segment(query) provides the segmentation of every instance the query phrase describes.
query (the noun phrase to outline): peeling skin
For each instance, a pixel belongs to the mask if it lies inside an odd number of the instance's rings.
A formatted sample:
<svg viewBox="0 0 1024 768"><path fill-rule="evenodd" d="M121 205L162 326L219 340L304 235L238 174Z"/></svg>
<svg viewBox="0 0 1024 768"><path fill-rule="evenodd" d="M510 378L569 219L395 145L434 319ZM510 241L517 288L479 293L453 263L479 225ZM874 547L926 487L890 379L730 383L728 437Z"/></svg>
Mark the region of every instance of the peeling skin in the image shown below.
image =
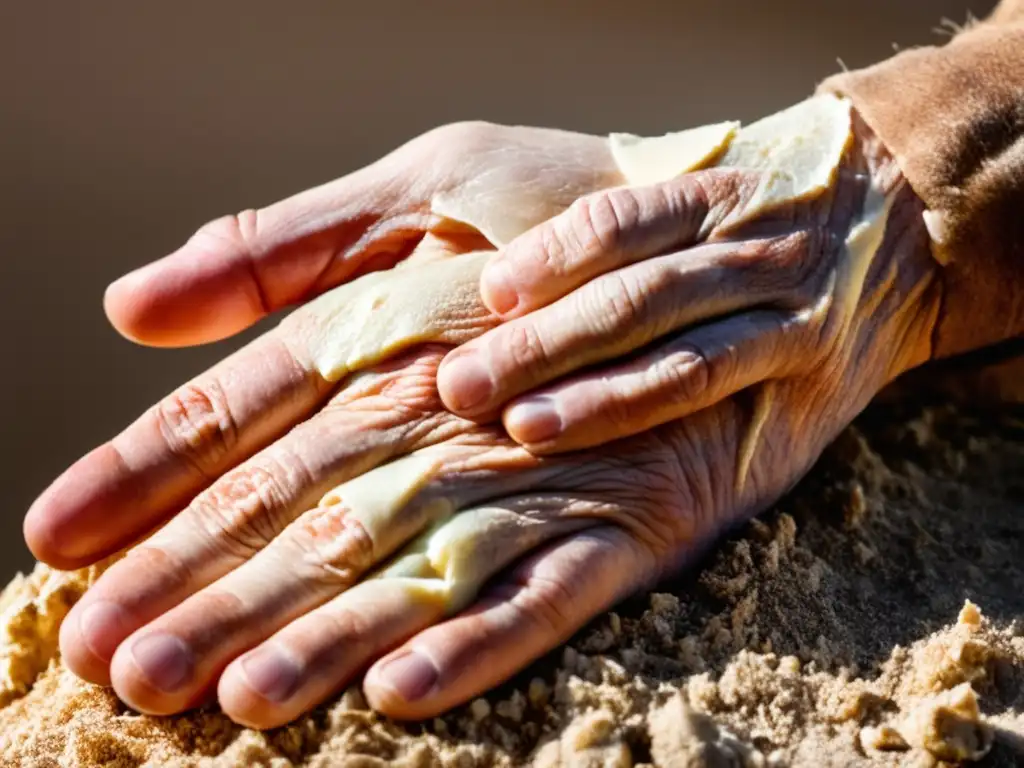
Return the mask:
<svg viewBox="0 0 1024 768"><path fill-rule="evenodd" d="M948 219L942 212L933 210L925 210L922 214L922 218L929 236L932 255L941 266L948 266L950 262L950 255L947 248L950 237L950 228Z"/></svg>
<svg viewBox="0 0 1024 768"><path fill-rule="evenodd" d="M629 184L634 186L647 185L667 181L681 174L706 167L728 147L740 124L734 120L666 134L658 137L643 137L628 133L611 133L608 140L613 157Z"/></svg>
<svg viewBox="0 0 1024 768"><path fill-rule="evenodd" d="M759 444L759 439L764 426L768 419L774 400L774 386L772 381L764 381L755 392L754 409L750 423L740 442L734 486L737 497L741 497L746 486L746 482L754 456Z"/></svg>
<svg viewBox="0 0 1024 768"><path fill-rule="evenodd" d="M886 196L870 187L866 194L860 217L852 227L843 245L843 256L831 278L830 290L826 292L825 299L809 310L810 318L821 323L834 322L839 324L837 339L843 340L849 332L856 309L861 301L867 276L872 262L883 242L891 206L898 192L898 188ZM750 423L741 441L734 486L738 495L742 494L758 444L758 440L769 417L774 400L774 381L764 381L756 392L754 410Z"/></svg>
<svg viewBox="0 0 1024 768"><path fill-rule="evenodd" d="M890 211L898 189L885 196L875 189L869 188L866 194L860 219L853 225L844 243L844 256L839 263L833 302L833 311L840 321L843 335L847 333L863 293L866 279L875 255L883 243Z"/></svg>
<svg viewBox="0 0 1024 768"><path fill-rule="evenodd" d="M307 345L319 373L328 381L338 381L347 374L372 365L416 344L434 342L457 345L483 333L497 323L480 301L477 281L492 252L479 252L424 259L397 269L371 273L326 293L284 321ZM850 101L822 94L737 131L735 122L721 123L649 139L623 139L624 134L613 134L610 144L627 162L621 173L628 178L631 168L649 168L657 151L664 152L669 177L702 168L718 156L715 166L745 168L762 172L763 180L751 200L726 226L735 227L775 207L814 196L830 186L852 137ZM495 189L478 189L476 195L440 196L431 207L451 220L475 228L499 247L538 222L537 216L558 213L537 203L540 186L516 186L498 177Z"/></svg>
<svg viewBox="0 0 1024 768"><path fill-rule="evenodd" d="M439 470L437 457L429 453L393 461L337 488L323 497L321 532L311 531L320 563L330 563L343 554L330 549L352 547L352 536L338 535L344 542L321 541L323 531L362 530L371 542L375 560L387 556L407 538L413 541L359 589L373 589L377 578L404 585L420 599L440 601L448 613L464 606L493 573L545 540L586 524L570 517L550 519L492 506L459 511L445 498L412 501ZM372 273L326 293L284 321L293 337L303 338L320 375L336 382L413 346L430 341L458 345L497 325L479 297L478 282L491 250L455 255L439 253L408 261L399 268ZM762 180L750 201L724 225L732 229L777 207L811 198L830 187L853 137L850 101L832 95L817 96L737 131L738 123L721 123L652 138L613 133L608 143L622 176L632 183L659 181L712 164L761 172ZM472 193L444 194L433 201L432 212L477 230L498 247L568 205L564 188L546 197L544 184L482 174ZM860 221L853 227L826 300L810 311L841 324L840 335L847 333L872 259L882 241L891 200L869 191ZM741 492L774 401L772 381L758 390L754 413L737 458L736 488ZM587 192L585 179L572 195ZM610 186L615 174L605 174Z"/></svg>
<svg viewBox="0 0 1024 768"><path fill-rule="evenodd" d="M761 182L747 205L725 223L727 227L734 228L759 217L770 210L814 197L832 186L844 155L853 140L852 119L852 105L849 100L829 95L813 97L758 121L739 131L718 163L719 167L741 168L761 172Z"/></svg>
<svg viewBox="0 0 1024 768"><path fill-rule="evenodd" d="M626 180L605 143L599 139L581 145L578 135L556 130L547 130L547 143L541 147L533 140L518 143L515 137L504 133L502 143L474 146L470 159L461 160L472 164L472 171L466 174L466 180L453 188L433 193L430 208L435 215L466 225L479 232L496 247L500 247L534 226L560 213L579 197L598 190L623 184Z"/></svg>
<svg viewBox="0 0 1024 768"><path fill-rule="evenodd" d="M815 96L736 131L737 123L721 123L665 136L646 139L613 133L611 141L617 161L630 182L641 183L668 180L681 157L693 161L692 169L704 166L709 155L719 154L715 167L740 168L762 173L760 183L748 203L721 226L722 231L734 229L774 209L818 196L833 185L842 160L853 140L852 106L849 100L831 95ZM840 274L835 276L829 305L817 309L826 313L837 302L845 334L861 293L870 262L881 243L890 202L874 191L869 191L861 221L855 226L845 244L846 254ZM756 392L753 416L739 448L734 486L738 495L743 491L760 436L775 400L773 382L764 382Z"/></svg>
<svg viewBox="0 0 1024 768"><path fill-rule="evenodd" d="M439 492L421 493L443 473L442 464L458 459L458 451L428 448L401 458L344 483L325 494L305 525L309 563L333 572L346 583L354 579L348 569L353 559L354 539L364 538L372 550L370 562L380 562L401 546L399 554L371 576L369 590L382 589L381 579L388 579L388 587L401 586L415 593L416 599L428 598L439 603L447 614L466 606L488 578L523 554L551 538L587 526L588 519L569 515L553 518L544 514L547 504L522 498L512 509L490 505L456 511L456 503Z"/></svg>
<svg viewBox="0 0 1024 768"><path fill-rule="evenodd" d="M518 558L546 541L582 528L589 524L588 519L569 516L554 518L524 513L524 509L513 509L495 506L484 506L461 511L447 519L437 522L403 549L401 555L375 575L378 579L409 579L408 588L423 591L444 602L445 612L454 613L467 606L489 578Z"/></svg>
<svg viewBox="0 0 1024 768"><path fill-rule="evenodd" d="M352 536L364 536L368 539L373 561L389 553L424 525L424 521L446 518L453 513L453 504L441 497L430 499L416 506L409 506L413 499L437 473L441 459L425 452L402 457L338 486L324 496L306 527L312 547L308 558L312 564L331 569L334 562L345 563L349 561Z"/></svg>
<svg viewBox="0 0 1024 768"><path fill-rule="evenodd" d="M478 287L481 272L492 252L480 251L410 264L404 268L371 273L326 293L284 320L283 324L305 341L318 372L328 381L338 381L349 373L369 367L417 344L435 342L457 345L477 336L498 323L480 301Z"/></svg>

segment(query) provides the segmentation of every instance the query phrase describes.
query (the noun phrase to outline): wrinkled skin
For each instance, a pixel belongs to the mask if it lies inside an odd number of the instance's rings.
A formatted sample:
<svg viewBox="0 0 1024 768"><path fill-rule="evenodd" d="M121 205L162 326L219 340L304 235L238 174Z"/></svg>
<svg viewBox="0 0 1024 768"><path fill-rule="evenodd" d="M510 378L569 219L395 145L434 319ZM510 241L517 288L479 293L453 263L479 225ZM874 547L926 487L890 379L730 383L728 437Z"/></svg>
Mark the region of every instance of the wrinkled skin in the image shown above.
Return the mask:
<svg viewBox="0 0 1024 768"><path fill-rule="evenodd" d="M939 288L915 197L874 138L860 125L857 140L831 193L727 233L728 214L742 208L754 180L734 170L692 174L653 189L598 191L525 235L503 252L560 253L626 266L602 276L603 268L555 287L602 330L588 359L573 337L538 362L522 319L502 325L484 315L479 328L514 351L505 391L522 391L560 376L579 412L561 412L562 440L552 450L586 445L585 450L549 456L507 409L505 424L532 452L515 443L498 424L466 420L446 410L436 388L445 347L421 346L335 387L316 375L296 323L286 323L166 398L113 440L84 457L41 496L26 518L26 536L37 557L65 568L89 564L161 528L108 570L72 611L61 629L61 648L69 668L90 681L112 684L125 702L147 713L176 713L213 698L239 723L265 728L285 723L327 698L367 668L364 689L372 706L399 719L430 717L502 681L620 599L680 568L726 527L769 506L807 470L825 446L888 380L927 359ZM546 132L473 125L428 134L370 169L262 212L213 223L179 253L114 285L107 298L110 316L127 335L156 344L192 343L228 335L280 306L399 259L481 247L480 237L447 226L429 213L430 184L458 185L454 169L512 162L520 173L544 171ZM363 577L395 555L422 525L417 504L441 495L463 510L485 505L519 517L517 533L482 531L473 542L499 570L468 607L451 617L438 601L420 599L396 581ZM368 536L331 505L315 506L329 489L392 459L427 449L441 455L440 474L423 488L383 536ZM868 185L893 194L888 229L851 313L841 316L834 293L846 235L858 217ZM559 170L577 179L603 166L603 140L561 133L588 165ZM614 406L599 413L587 388L608 387ZM598 377L572 370L604 359L613 367ZM471 154L504 143L515 150ZM607 187L612 169L589 182ZM636 216L604 216L609 210L633 210ZM531 251L530 237L550 248Z"/></svg>

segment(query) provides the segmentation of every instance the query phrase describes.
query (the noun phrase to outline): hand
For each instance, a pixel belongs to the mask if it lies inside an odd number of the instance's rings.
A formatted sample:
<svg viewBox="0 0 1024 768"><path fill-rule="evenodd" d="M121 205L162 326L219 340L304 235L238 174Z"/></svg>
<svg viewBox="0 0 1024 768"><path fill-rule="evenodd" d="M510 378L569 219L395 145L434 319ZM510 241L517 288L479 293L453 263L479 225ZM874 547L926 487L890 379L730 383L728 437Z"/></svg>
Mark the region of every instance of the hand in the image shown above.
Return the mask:
<svg viewBox="0 0 1024 768"><path fill-rule="evenodd" d="M446 411L436 396L435 372L447 348L426 345L348 379L333 396L309 369L296 322L283 325L169 398L114 440L70 469L31 510L29 532L57 553L74 541L79 564L95 561L113 546L151 534L105 572L69 614L61 628L61 651L69 668L94 683L112 683L123 700L146 713L172 714L216 698L226 713L244 725L273 728L326 700L368 666L364 688L373 707L397 718L426 718L479 694L564 640L599 611L684 565L725 527L767 505L803 473L839 426L863 405L877 379L829 375L833 361L824 361L819 375L779 383L766 411L733 399L614 445L559 457L536 458L510 441L500 429L463 420ZM253 441L251 414L268 410L280 419L304 409L309 418L219 478L157 532L145 492L166 485L196 482L215 464ZM922 343L923 324L889 324L865 337L860 352L867 371L886 370ZM260 384L239 373L258 360L267 361Z"/></svg>
<svg viewBox="0 0 1024 768"><path fill-rule="evenodd" d="M406 258L428 232L442 238L456 251L490 247L564 210L579 196L624 182L605 138L557 130L500 126L481 123L459 123L438 128L418 137L377 162L347 176L266 207L215 220L201 228L179 251L121 278L109 287L105 300L107 315L121 334L141 343L157 346L184 346L222 339L243 330L271 312L304 301L367 272L390 267ZM484 235L448 217L454 211L475 213L473 202L515 197L515 206L505 206L502 217L492 222L476 217Z"/></svg>
<svg viewBox="0 0 1024 768"><path fill-rule="evenodd" d="M446 414L433 392L441 349L421 348L368 374L355 375L337 391L315 372L299 322L286 323L162 402L111 442L78 462L36 502L25 524L35 554L64 568L89 564L169 523L107 572L68 617L62 630L62 649L71 668L94 682L112 681L124 699L147 712L174 712L205 700L216 684L223 708L240 722L265 727L286 721L326 697L376 658L365 681L371 704L396 717L427 717L488 688L557 642L620 596L678 567L726 524L762 509L801 475L836 431L862 407L884 380L926 357L934 306L931 266L912 191L893 194L886 237L873 257L856 303L840 316L843 344L824 345L814 363L796 375L750 387L750 397L734 398L624 442L579 455L540 459L512 446L499 432ZM430 479L362 536L358 525L348 529L344 491L314 510L308 509L324 492L407 452L421 460L424 450L439 463ZM486 511L464 511L438 530L443 554L476 551L486 555L454 573L423 572L423 541L395 554L431 517L422 511L440 496L462 511L486 500ZM844 176L841 188L854 199L844 215L857 216L867 187L890 192L898 175ZM484 579L517 558L519 563L455 618L444 621L443 614L468 602ZM837 323L834 302L811 314L809 334L825 335ZM653 190L685 204L689 176ZM411 593L405 580L411 569L441 586ZM388 556L398 557L375 584L359 578ZM283 652L277 678L251 660ZM136 652L147 669L176 679L161 692L136 661ZM428 659L427 677L414 675L412 658ZM477 334L494 322L481 310Z"/></svg>
<svg viewBox="0 0 1024 768"><path fill-rule="evenodd" d="M931 356L927 342L888 370L870 370L862 348L870 334L910 323L932 324L938 301L937 265L930 256L920 201L903 183L893 158L854 113L853 141L828 192L752 217L746 211L759 183L758 175L703 172L679 178L674 195L659 194L665 187L620 187L586 196L561 214L518 237L491 259L481 277L481 294L487 307L506 322L449 354L439 372L439 390L446 405L461 416L484 421L500 416L510 435L535 454L548 454L603 444L679 418L756 385L818 376L826 364L831 376L884 381ZM866 185L889 197L887 238L870 263L859 263L849 243L871 237L863 207L883 205L864 201ZM702 233L701 244L693 247L694 232Z"/></svg>

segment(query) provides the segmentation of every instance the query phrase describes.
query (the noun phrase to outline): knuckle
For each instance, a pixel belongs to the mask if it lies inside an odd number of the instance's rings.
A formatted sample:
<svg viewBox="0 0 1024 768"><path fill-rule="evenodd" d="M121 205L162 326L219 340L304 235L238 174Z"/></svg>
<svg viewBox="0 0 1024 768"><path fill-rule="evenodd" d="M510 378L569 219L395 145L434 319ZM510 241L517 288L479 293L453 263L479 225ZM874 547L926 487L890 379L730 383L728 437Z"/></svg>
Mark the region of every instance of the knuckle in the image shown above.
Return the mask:
<svg viewBox="0 0 1024 768"><path fill-rule="evenodd" d="M208 222L200 227L192 237L192 242L212 241L220 246L227 246L232 250L242 250L246 253L252 255L253 251L253 245L257 240L259 230L260 216L258 211L254 209L246 209L236 214L223 216Z"/></svg>
<svg viewBox="0 0 1024 768"><path fill-rule="evenodd" d="M646 318L648 307L648 303L646 299L648 286L641 287L637 281L619 273L612 273L611 282L615 289L609 292L607 308L611 316L619 324L631 325L635 323L642 323Z"/></svg>
<svg viewBox="0 0 1024 768"><path fill-rule="evenodd" d="M491 589L492 593L496 592L518 608L526 618L559 635L573 625L571 608L578 599L564 583L557 579L543 577L533 573L527 574L514 570L507 580Z"/></svg>
<svg viewBox="0 0 1024 768"><path fill-rule="evenodd" d="M682 225L693 224L704 219L708 212L710 196L709 191L714 182L707 175L708 171L699 171L683 175L657 185L652 190L657 197L655 204L668 217ZM682 229L697 229L697 226L681 226Z"/></svg>
<svg viewBox="0 0 1024 768"><path fill-rule="evenodd" d="M693 407L702 403L712 389L711 365L708 356L695 345L689 345L670 354L657 369L656 376L659 380L656 383L656 388L665 392L670 402L676 405Z"/></svg>
<svg viewBox="0 0 1024 768"><path fill-rule="evenodd" d="M590 284L591 288L575 293L581 305L578 309L578 314L587 319L598 333L607 336L622 334L632 336L646 327L650 312L650 297L657 295L659 287L646 281L642 284L628 272L610 272Z"/></svg>
<svg viewBox="0 0 1024 768"><path fill-rule="evenodd" d="M291 498L285 484L266 468L254 466L244 466L229 473L197 497L187 509L191 521L209 539L231 553L247 557L262 549L277 536L287 523L283 519Z"/></svg>
<svg viewBox="0 0 1024 768"><path fill-rule="evenodd" d="M348 586L352 584L373 565L376 559L374 542L362 522L350 514L350 510L341 503L317 507L304 513L287 530L288 541L298 552L300 561L312 570L313 578L327 583Z"/></svg>
<svg viewBox="0 0 1024 768"><path fill-rule="evenodd" d="M811 228L799 230L761 244L760 252L752 253L758 278L779 284L789 297L785 304L797 307L803 306L819 298L823 283L833 267L830 255L837 247L835 235L823 228Z"/></svg>
<svg viewBox="0 0 1024 768"><path fill-rule="evenodd" d="M633 392L623 392L616 389L612 389L602 404L602 416L612 427L612 434L619 435L633 432L632 428L642 415L642 407Z"/></svg>
<svg viewBox="0 0 1024 768"><path fill-rule="evenodd" d="M107 573L118 579L123 578L129 583L139 584L137 574L146 574L150 581L158 584L162 592L176 594L180 593L196 582L191 565L172 543L162 538L158 532L154 537L130 549L121 560L113 564ZM145 590L139 593L147 598L152 596L151 592ZM168 545L162 547L162 542Z"/></svg>
<svg viewBox="0 0 1024 768"><path fill-rule="evenodd" d="M187 384L162 400L155 407L154 413L158 427L166 444L175 454L183 457L204 477L211 478L217 474L217 469L238 443L238 428L231 411L225 391L214 377L204 382Z"/></svg>
<svg viewBox="0 0 1024 768"><path fill-rule="evenodd" d="M569 241L569 245L574 246L581 255L613 254L617 249L625 222L620 219L620 212L628 207L623 201L628 194L623 191L605 191L582 197L575 201L568 210L565 219L566 230L564 234Z"/></svg>
<svg viewBox="0 0 1024 768"><path fill-rule="evenodd" d="M542 338L532 323L521 321L509 325L501 340L500 348L501 354L509 363L508 368L515 370L520 370L530 374L534 373L548 364L549 358Z"/></svg>
<svg viewBox="0 0 1024 768"><path fill-rule="evenodd" d="M449 348L426 346L415 351L397 356L365 371L361 371L350 377L339 391L322 410L322 414L347 421L351 419L403 424L411 427L422 419L445 411L437 389L437 371Z"/></svg>
<svg viewBox="0 0 1024 768"><path fill-rule="evenodd" d="M811 255L815 240L814 232L802 229L771 240L758 243L759 247L750 253L754 261L761 264L767 269L783 272L800 277L811 261Z"/></svg>
<svg viewBox="0 0 1024 768"><path fill-rule="evenodd" d="M634 230L641 220L642 206L641 202L633 188L612 188L594 195L593 211L595 220L605 220L605 227L609 229L614 240L613 245L621 245L623 236Z"/></svg>
<svg viewBox="0 0 1024 768"><path fill-rule="evenodd" d="M734 169L707 169L684 175L675 183L665 187L669 205L679 212L681 216L697 217L705 221L700 233L701 240L738 205L740 176Z"/></svg>
<svg viewBox="0 0 1024 768"><path fill-rule="evenodd" d="M564 217L557 217L550 222L542 225L537 229L537 248L530 252L531 260L535 258L538 262L535 267L538 272L553 277L562 277L568 270L567 260L568 246L565 233L567 229Z"/></svg>

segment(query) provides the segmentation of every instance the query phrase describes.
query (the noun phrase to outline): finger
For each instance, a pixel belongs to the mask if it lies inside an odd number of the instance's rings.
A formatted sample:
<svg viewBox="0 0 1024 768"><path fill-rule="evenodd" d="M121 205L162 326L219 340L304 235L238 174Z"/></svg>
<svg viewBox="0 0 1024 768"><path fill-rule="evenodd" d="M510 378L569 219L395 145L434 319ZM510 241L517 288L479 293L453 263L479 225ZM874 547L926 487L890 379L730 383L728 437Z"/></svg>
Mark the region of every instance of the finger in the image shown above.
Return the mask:
<svg viewBox="0 0 1024 768"><path fill-rule="evenodd" d="M701 410L759 382L791 374L796 366L809 363L804 357L795 353L807 327L799 314L770 310L756 310L732 316L685 332L625 362L578 375L513 402L502 415L508 434L534 453L543 454L596 446L627 436L634 435Z"/></svg>
<svg viewBox="0 0 1024 768"><path fill-rule="evenodd" d="M128 635L251 558L277 536L299 513L310 508L335 485L363 474L433 436L442 439L460 430L452 417L436 408L436 395L430 388L441 352L434 349L393 361L392 366L358 377L336 395L328 407L213 483L147 541L131 550L124 559L112 566L74 607L63 625L61 640L66 662L77 674L95 682L105 682L113 651ZM419 478L414 472L403 479L415 485ZM522 449L514 448L515 454L530 459ZM383 487L399 492L393 483Z"/></svg>
<svg viewBox="0 0 1024 768"><path fill-rule="evenodd" d="M389 552L387 537L399 541L426 523L437 499L415 500L404 513L405 520L375 537L356 509L344 501L315 508L302 515L263 550L209 586L181 602L119 643L110 666L111 682L121 698L136 709L153 714L171 714L193 707L214 685L222 670L236 657L262 642L284 626L351 587L377 560ZM379 468L351 482L384 482Z"/></svg>
<svg viewBox="0 0 1024 768"><path fill-rule="evenodd" d="M143 343L168 347L199 343L229 336L278 308L304 300L366 272L391 266L407 256L427 230L457 241L467 236L498 237L547 219L581 195L621 180L605 138L552 130L509 127L469 122L446 125L415 138L372 166L264 209L218 220L204 227L179 251L120 280L109 289L105 302L110 320L124 334ZM464 243L461 250L479 249L479 244Z"/></svg>
<svg viewBox="0 0 1024 768"><path fill-rule="evenodd" d="M364 581L320 608L298 619L252 651L233 660L222 673L217 686L220 706L235 722L254 728L271 728L288 723L338 692L380 654L388 651L419 630L441 619L445 611L444 602L425 598L423 593L411 588L407 580L374 580Z"/></svg>
<svg viewBox="0 0 1024 768"><path fill-rule="evenodd" d="M229 337L278 309L300 301L370 269L390 266L409 252L433 219L423 201L430 191L428 178L415 190L402 179L402 169L411 151L408 145L375 163L337 180L303 192L268 207L218 219L200 228L182 248L117 280L108 289L104 301L108 317L118 331L137 342L155 346L186 346Z"/></svg>
<svg viewBox="0 0 1024 768"><path fill-rule="evenodd" d="M464 606L494 572L550 538L595 522L565 514L566 503L553 498L518 498L496 505L461 511L404 548L394 562L351 592L363 594L375 591L403 606L419 623L406 620L398 626L388 612L378 613L376 600L362 608L366 613L355 621L339 621L339 613L348 614L359 601L347 594L298 620L225 673L226 681L221 681L222 702L240 722L266 727L281 725L320 703L323 699L347 683L353 673L415 631ZM350 638L352 623L360 627L365 638ZM251 618L266 617L256 623L261 626L275 618L259 612ZM329 655L330 648L346 648L346 653ZM313 561L322 561L322 552L315 552ZM343 581L350 583L350 577L346 566ZM181 623L166 622L169 627L180 627ZM220 637L221 631L203 633ZM224 648L217 643L218 655Z"/></svg>
<svg viewBox="0 0 1024 768"><path fill-rule="evenodd" d="M274 332L263 336L163 399L115 438L86 455L67 470L34 502L25 519L25 538L35 557L65 570L82 567L124 547L181 508L205 486L300 420L326 397L331 385L314 373L312 365L280 335Z"/></svg>
<svg viewBox="0 0 1024 768"><path fill-rule="evenodd" d="M471 501L508 489L515 456L486 462L493 475L486 489L479 484L461 484L447 492L443 483L426 486L441 464L436 450L406 456L347 482L325 496L321 505L298 518L260 552L215 582L162 614L119 644L111 665L111 680L121 696L140 711L167 714L188 708L201 699L229 661L293 620L352 586L365 572L430 523ZM418 580L437 582L436 594L452 593L445 600L450 607L465 591L475 592L477 581L541 539L581 525L581 519L545 520L512 509L478 509L459 513L426 538L422 550L412 546L407 557L426 559L427 567ZM469 448L453 448L446 462L454 467ZM527 472L511 484L533 482L538 471ZM123 632L124 623L113 628Z"/></svg>
<svg viewBox="0 0 1024 768"><path fill-rule="evenodd" d="M490 310L504 317L517 317L554 301L602 273L672 250L679 250L705 238L752 187L747 175L737 171L712 170L685 175L664 183L645 187L617 187L582 197L561 214L519 236L492 259L481 277L481 296Z"/></svg>
<svg viewBox="0 0 1024 768"><path fill-rule="evenodd" d="M530 558L487 590L471 608L451 620L426 629L373 665L365 677L364 690L372 708L397 719L420 719L437 715L502 682L530 662L560 644L592 618L656 577L656 566L650 553L620 528L600 527L573 535Z"/></svg>
<svg viewBox="0 0 1024 768"><path fill-rule="evenodd" d="M716 243L649 259L601 276L553 304L502 325L450 352L438 373L438 389L447 407L467 418L488 416L509 399L585 366L620 357L687 325L760 305L801 305L813 283L809 278L823 261L816 256L829 238L802 231L784 237L735 243Z"/></svg>

